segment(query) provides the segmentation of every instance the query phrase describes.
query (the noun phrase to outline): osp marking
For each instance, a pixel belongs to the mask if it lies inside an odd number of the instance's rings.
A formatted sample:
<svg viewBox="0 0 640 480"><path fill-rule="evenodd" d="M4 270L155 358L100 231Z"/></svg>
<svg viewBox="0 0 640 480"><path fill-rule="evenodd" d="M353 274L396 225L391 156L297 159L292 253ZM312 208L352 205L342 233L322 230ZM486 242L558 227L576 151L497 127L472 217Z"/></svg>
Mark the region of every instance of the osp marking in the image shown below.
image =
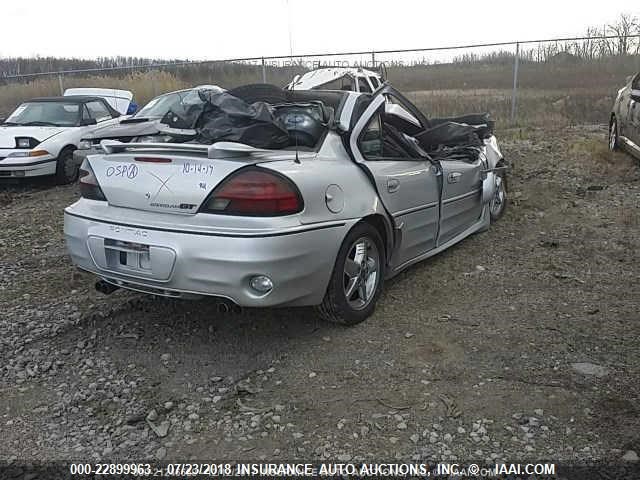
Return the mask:
<svg viewBox="0 0 640 480"><path fill-rule="evenodd" d="M139 170L138 166L134 164L123 164L125 165L109 166L106 170L106 177L119 177L131 179L135 179L137 177Z"/></svg>

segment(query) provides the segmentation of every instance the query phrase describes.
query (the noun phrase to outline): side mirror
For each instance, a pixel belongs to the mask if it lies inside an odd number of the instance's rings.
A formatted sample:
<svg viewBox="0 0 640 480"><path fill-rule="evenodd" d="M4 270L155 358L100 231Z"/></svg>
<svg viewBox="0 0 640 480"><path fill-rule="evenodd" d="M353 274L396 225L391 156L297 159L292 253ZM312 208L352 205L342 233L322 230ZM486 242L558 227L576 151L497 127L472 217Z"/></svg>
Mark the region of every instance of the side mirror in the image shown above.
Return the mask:
<svg viewBox="0 0 640 480"><path fill-rule="evenodd" d="M6 118L4 117L0 117L0 124L5 122Z"/></svg>
<svg viewBox="0 0 640 480"><path fill-rule="evenodd" d="M632 89L630 95L631 98L635 101L640 102L640 89Z"/></svg>
<svg viewBox="0 0 640 480"><path fill-rule="evenodd" d="M80 123L80 126L87 126L96 125L97 123L96 119L91 118L89 119L82 119Z"/></svg>

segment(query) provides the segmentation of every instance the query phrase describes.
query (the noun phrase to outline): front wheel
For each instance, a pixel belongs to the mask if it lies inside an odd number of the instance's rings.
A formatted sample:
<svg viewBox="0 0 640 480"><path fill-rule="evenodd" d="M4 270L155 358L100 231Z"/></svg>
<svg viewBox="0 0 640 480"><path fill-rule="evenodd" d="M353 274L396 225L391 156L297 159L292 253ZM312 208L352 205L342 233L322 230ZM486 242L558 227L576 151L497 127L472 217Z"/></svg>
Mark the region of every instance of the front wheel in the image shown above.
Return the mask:
<svg viewBox="0 0 640 480"><path fill-rule="evenodd" d="M58 157L56 168L56 183L59 185L65 185L73 182L77 179L79 171L79 166L75 164L73 157L73 148L64 148Z"/></svg>
<svg viewBox="0 0 640 480"><path fill-rule="evenodd" d="M491 223L497 222L503 215L506 209L508 200L507 197L507 176L505 170L502 170L496 173L496 190L494 195L489 204ZM504 166L503 164L498 166Z"/></svg>
<svg viewBox="0 0 640 480"><path fill-rule="evenodd" d="M613 117L610 127L609 132L609 141L608 143L610 151L616 151L618 148L618 141L617 122L615 117Z"/></svg>
<svg viewBox="0 0 640 480"><path fill-rule="evenodd" d="M326 294L321 304L315 308L320 316L327 321L347 325L354 325L363 321L371 315L375 309L375 305L382 290L385 268L384 245L378 231L368 223L362 223L355 226L346 237L339 251Z"/></svg>

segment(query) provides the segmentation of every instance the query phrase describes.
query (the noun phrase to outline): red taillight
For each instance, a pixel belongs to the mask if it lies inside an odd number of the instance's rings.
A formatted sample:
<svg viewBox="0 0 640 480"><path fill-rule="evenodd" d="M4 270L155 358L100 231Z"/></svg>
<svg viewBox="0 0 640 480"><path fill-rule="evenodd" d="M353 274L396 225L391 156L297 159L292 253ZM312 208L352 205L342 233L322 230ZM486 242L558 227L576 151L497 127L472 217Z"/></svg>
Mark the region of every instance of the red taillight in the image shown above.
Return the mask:
<svg viewBox="0 0 640 480"><path fill-rule="evenodd" d="M79 187L81 196L88 199L106 201L104 194L101 189L93 171L87 160L85 158L79 170Z"/></svg>
<svg viewBox="0 0 640 480"><path fill-rule="evenodd" d="M293 214L302 211L303 203L300 193L294 184L287 178L278 174L261 169L253 167L242 170L226 179L223 184L216 188L202 206L201 211L211 213L253 216L276 216Z"/></svg>

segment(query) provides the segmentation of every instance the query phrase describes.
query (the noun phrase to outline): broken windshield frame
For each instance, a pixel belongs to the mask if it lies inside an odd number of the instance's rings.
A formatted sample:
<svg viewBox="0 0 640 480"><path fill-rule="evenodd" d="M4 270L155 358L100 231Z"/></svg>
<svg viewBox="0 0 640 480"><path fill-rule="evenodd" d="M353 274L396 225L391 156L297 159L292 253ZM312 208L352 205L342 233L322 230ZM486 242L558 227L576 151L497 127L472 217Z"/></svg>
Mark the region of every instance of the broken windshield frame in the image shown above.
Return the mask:
<svg viewBox="0 0 640 480"><path fill-rule="evenodd" d="M161 118L170 110L175 109L177 105L196 104L202 102L198 94L198 90L187 90L167 94L154 98L135 114L134 113L133 118Z"/></svg>

